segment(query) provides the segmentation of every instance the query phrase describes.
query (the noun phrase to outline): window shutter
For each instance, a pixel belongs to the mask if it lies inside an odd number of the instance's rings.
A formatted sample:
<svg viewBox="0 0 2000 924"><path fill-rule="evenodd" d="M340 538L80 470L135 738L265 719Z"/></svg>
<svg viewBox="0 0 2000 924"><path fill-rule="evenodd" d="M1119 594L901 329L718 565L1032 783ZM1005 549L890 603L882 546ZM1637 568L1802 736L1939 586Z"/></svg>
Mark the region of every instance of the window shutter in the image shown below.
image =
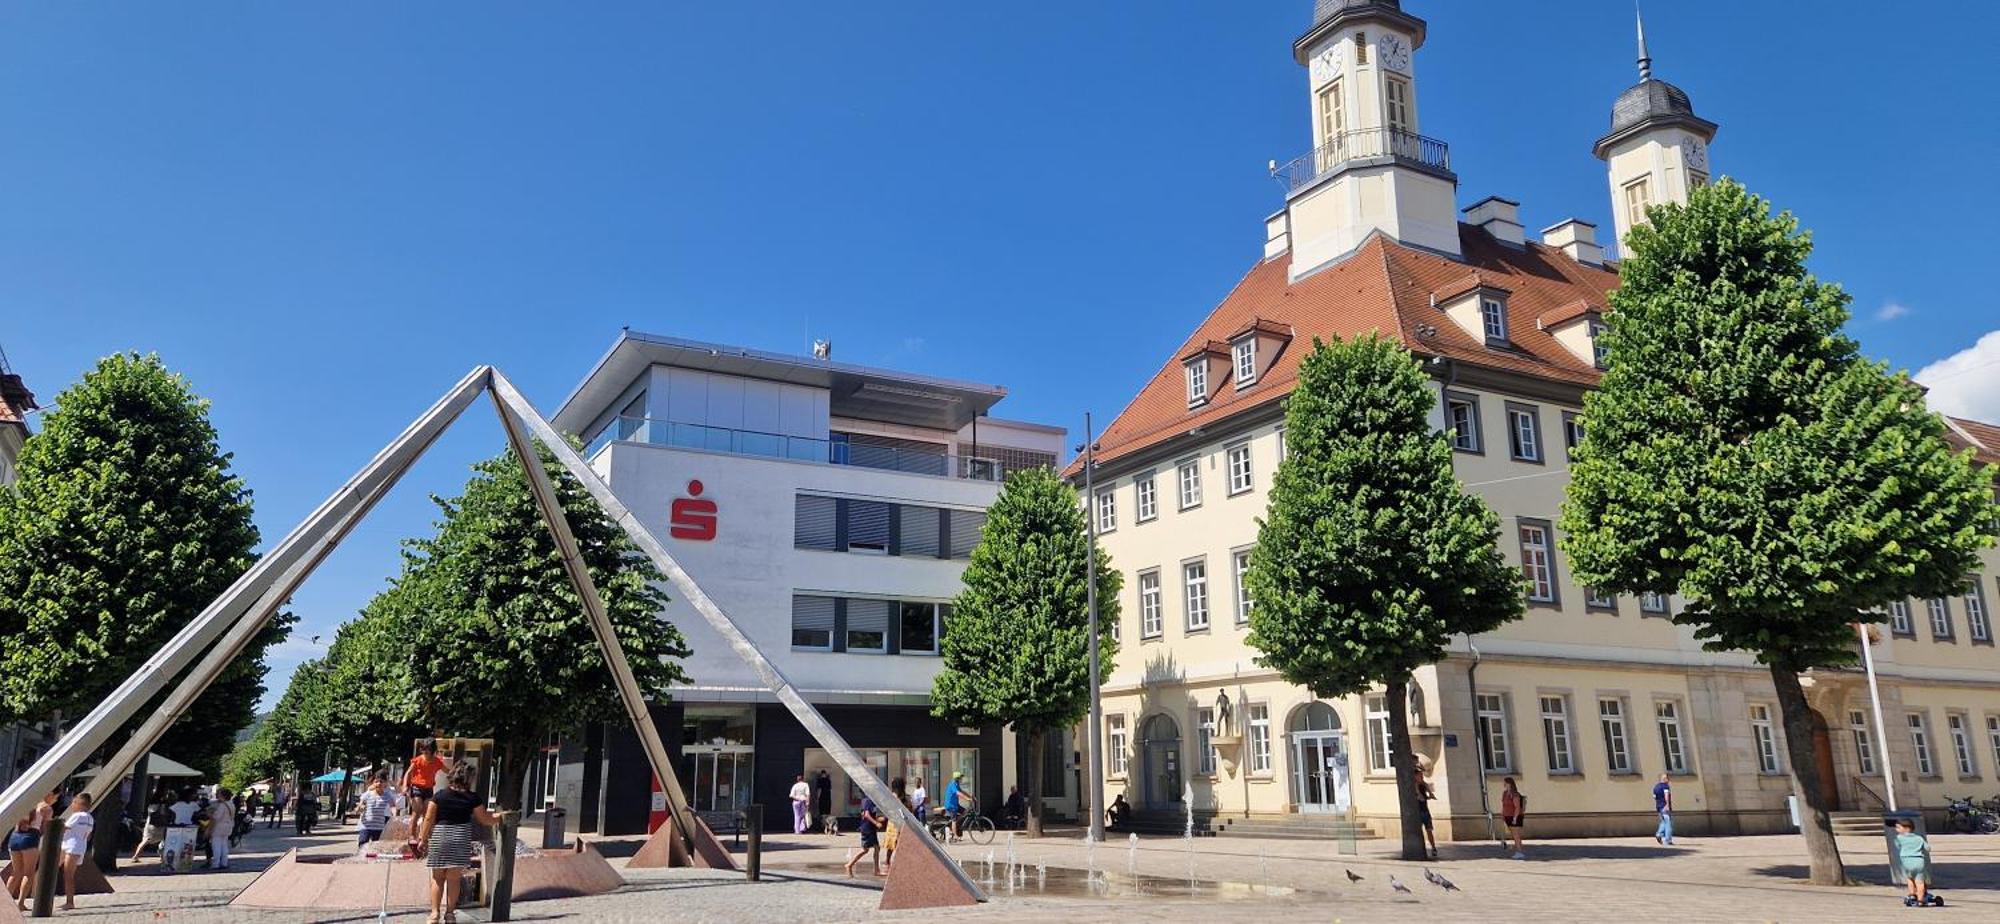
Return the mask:
<svg viewBox="0 0 2000 924"><path fill-rule="evenodd" d="M890 549L890 521L894 505L882 502L854 500L849 502L847 541L849 549L866 549L879 550L885 553Z"/></svg>
<svg viewBox="0 0 2000 924"><path fill-rule="evenodd" d="M982 511L951 510L950 538L951 544L950 557L956 559L969 559L986 519L986 513Z"/></svg>
<svg viewBox="0 0 2000 924"><path fill-rule="evenodd" d="M938 508L912 505L901 505L897 511L900 522L900 554L907 556L938 557L941 526Z"/></svg>
<svg viewBox="0 0 2000 924"><path fill-rule="evenodd" d="M796 499L795 534L795 548L833 550L836 546L836 520L837 502L834 498L799 494Z"/></svg>
<svg viewBox="0 0 2000 924"><path fill-rule="evenodd" d="M867 651L886 650L890 615L892 603L886 600L850 599L847 603L847 649Z"/></svg>
<svg viewBox="0 0 2000 924"><path fill-rule="evenodd" d="M792 645L796 647L815 648L830 648L835 624L835 598L823 596L794 595L792 609Z"/></svg>

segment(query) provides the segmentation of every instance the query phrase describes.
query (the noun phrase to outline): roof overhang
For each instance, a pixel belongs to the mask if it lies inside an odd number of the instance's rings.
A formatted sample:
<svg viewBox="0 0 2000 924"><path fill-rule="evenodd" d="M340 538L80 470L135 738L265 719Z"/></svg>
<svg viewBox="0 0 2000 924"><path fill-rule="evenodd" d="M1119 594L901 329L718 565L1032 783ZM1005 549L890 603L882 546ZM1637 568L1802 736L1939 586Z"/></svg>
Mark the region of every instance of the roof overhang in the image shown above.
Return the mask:
<svg viewBox="0 0 2000 924"><path fill-rule="evenodd" d="M1379 22L1410 34L1413 49L1420 49L1425 41L1427 24L1425 20L1406 13L1398 8L1370 4L1344 8L1317 23L1295 41L1293 47L1295 60L1302 65L1307 64L1312 49L1328 36L1347 26L1359 23Z"/></svg>
<svg viewBox="0 0 2000 924"><path fill-rule="evenodd" d="M869 367L662 336L626 330L550 418L559 431L575 433L590 425L651 366L662 365L827 389L833 416L956 431L987 411L1007 395L1004 387L877 369Z"/></svg>
<svg viewBox="0 0 2000 924"><path fill-rule="evenodd" d="M1611 149L1625 140L1658 128L1679 127L1699 136L1704 143L1711 142L1719 127L1716 123L1692 115L1673 114L1651 116L1630 125L1611 132L1596 141L1593 148L1594 157L1606 159Z"/></svg>

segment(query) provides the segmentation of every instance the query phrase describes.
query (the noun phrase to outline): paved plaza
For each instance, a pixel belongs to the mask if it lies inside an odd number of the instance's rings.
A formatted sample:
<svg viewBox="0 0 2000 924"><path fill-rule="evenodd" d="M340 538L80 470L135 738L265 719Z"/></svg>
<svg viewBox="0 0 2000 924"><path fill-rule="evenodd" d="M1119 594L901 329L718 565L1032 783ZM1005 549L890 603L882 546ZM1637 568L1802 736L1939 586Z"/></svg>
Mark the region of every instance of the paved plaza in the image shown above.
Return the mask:
<svg viewBox="0 0 2000 924"><path fill-rule="evenodd" d="M1087 848L1076 830L1059 830L1039 842L1016 839L1010 892L1005 834L989 846L954 845L950 850L993 895L979 908L877 913L879 879L848 880L838 869L854 837L782 836L766 840L764 883L746 883L740 875L696 870L630 870L627 887L607 896L517 904L515 918L524 921L749 921L771 924L869 920L1150 921L1378 921L1869 921L1907 912L1889 886L1879 840L1855 837L1841 839L1851 875L1871 885L1827 889L1804 884L1803 845L1796 837L1688 838L1671 848L1631 837L1530 844L1528 861L1512 861L1491 845L1446 844L1441 862L1417 865L1394 860L1387 841L1361 842L1358 853L1343 854L1335 842L1213 838L1144 838ZM344 828L310 839L260 828L247 840L232 872L166 876L130 871L114 877L117 894L79 897L80 909L58 918L92 922L360 922L376 917L368 912L248 912L228 909L227 901L287 848L338 854L352 841ZM1938 885L1952 905L1922 914L1966 921L2000 919L2000 837L1934 836ZM616 838L602 846L620 867L638 841ZM1423 879L1427 865L1463 890L1447 893ZM1085 887L1084 869L1095 868L1104 884ZM1407 896L1391 889L1392 876L1413 890ZM422 913L402 913L394 921L423 921ZM1132 894L1134 876L1144 884L1145 894ZM460 920L484 920L481 911Z"/></svg>

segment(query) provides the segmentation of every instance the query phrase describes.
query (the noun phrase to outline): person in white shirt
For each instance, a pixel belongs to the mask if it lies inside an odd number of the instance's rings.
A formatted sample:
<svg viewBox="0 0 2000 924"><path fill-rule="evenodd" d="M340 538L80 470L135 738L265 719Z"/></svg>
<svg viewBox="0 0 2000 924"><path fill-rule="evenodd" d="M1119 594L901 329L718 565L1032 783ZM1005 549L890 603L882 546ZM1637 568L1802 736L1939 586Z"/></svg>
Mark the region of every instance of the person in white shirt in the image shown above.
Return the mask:
<svg viewBox="0 0 2000 924"><path fill-rule="evenodd" d="M794 834L803 835L808 829L808 819L811 796L811 788L805 779L804 774L799 774L789 792L794 818Z"/></svg>
<svg viewBox="0 0 2000 924"><path fill-rule="evenodd" d="M191 792L183 791L178 801L168 807L173 816L173 827L184 827L193 826L199 810L199 805L191 799Z"/></svg>
<svg viewBox="0 0 2000 924"><path fill-rule="evenodd" d="M95 821L91 814L92 798L86 793L76 795L70 804L70 813L66 819L61 841L62 854L60 868L64 879L66 895L64 910L75 910L75 881L78 867L87 852Z"/></svg>
<svg viewBox="0 0 2000 924"><path fill-rule="evenodd" d="M928 809L928 791L920 778L916 783L915 787L909 794L912 809L914 814L920 822L927 823L926 813Z"/></svg>
<svg viewBox="0 0 2000 924"><path fill-rule="evenodd" d="M229 840L232 833L235 819L231 792L226 789L220 789L209 810L210 827L209 832L211 852L209 868L213 870L227 870L229 866Z"/></svg>

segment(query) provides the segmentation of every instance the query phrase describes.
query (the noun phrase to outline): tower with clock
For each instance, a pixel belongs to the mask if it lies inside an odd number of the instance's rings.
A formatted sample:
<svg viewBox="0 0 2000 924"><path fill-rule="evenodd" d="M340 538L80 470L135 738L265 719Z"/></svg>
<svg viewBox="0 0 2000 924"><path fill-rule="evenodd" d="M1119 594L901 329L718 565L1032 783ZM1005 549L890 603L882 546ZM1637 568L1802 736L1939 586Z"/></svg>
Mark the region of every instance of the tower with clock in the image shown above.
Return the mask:
<svg viewBox="0 0 2000 924"><path fill-rule="evenodd" d="M1617 239L1621 244L1632 227L1646 220L1646 208L1659 203L1686 203L1690 190L1707 182L1711 171L1708 148L1719 126L1696 115L1685 91L1654 76L1641 20L1638 24L1638 65L1640 81L1620 95L1613 107L1610 131L1595 143L1594 154L1607 163Z"/></svg>
<svg viewBox="0 0 2000 924"><path fill-rule="evenodd" d="M1399 0L1317 0L1313 26L1293 44L1294 58L1309 71L1312 151L1276 171L1287 190L1286 210L1273 217L1273 238L1283 235L1291 250L1291 274L1293 279L1338 260L1362 244L1377 231L1403 243L1458 256L1460 249L1455 199L1457 180L1450 168L1448 145L1420 134L1413 54L1424 42L1426 23L1402 10Z"/></svg>

